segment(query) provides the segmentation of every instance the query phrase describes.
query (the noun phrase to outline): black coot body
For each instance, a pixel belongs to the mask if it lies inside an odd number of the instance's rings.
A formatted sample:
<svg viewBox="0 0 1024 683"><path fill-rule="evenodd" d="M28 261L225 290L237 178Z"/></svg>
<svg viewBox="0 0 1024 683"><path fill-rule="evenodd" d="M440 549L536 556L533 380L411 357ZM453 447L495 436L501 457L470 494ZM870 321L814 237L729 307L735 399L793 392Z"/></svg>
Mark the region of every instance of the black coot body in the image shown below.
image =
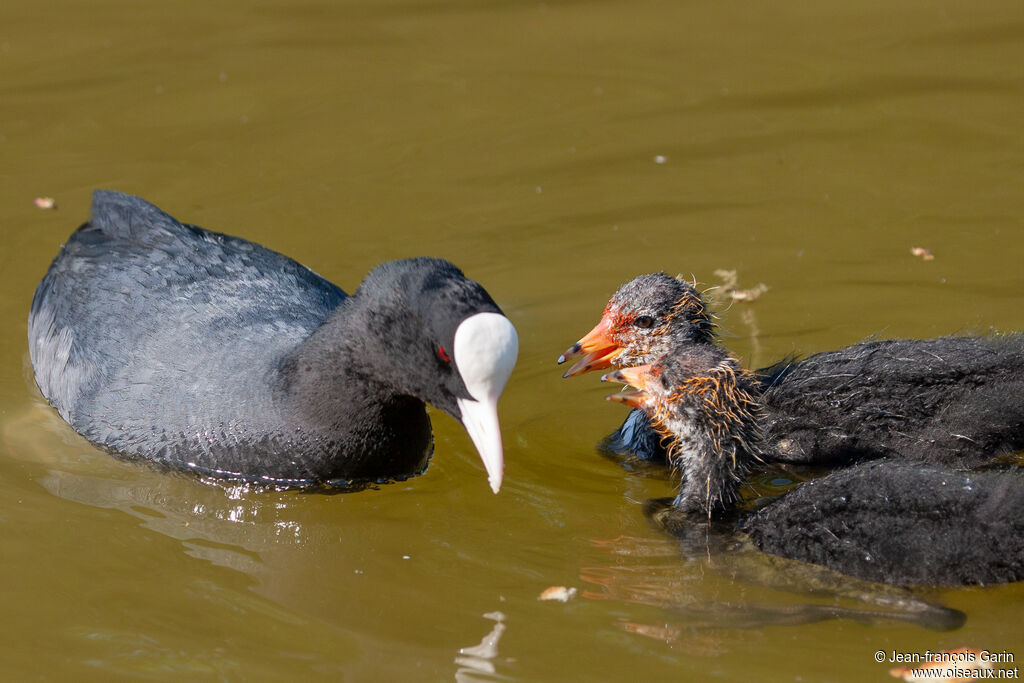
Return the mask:
<svg viewBox="0 0 1024 683"><path fill-rule="evenodd" d="M423 471L431 451L431 430L424 403L428 402L463 422L481 451L495 491L501 480L502 458L495 404L516 359L515 330L485 290L445 260L420 258L386 263L372 270L352 296L297 262L254 243L179 222L138 197L107 191L95 192L91 220L71 235L35 292L29 317L30 352L38 387L65 420L91 442L122 455L144 458L174 468L290 486L403 478Z"/></svg>
<svg viewBox="0 0 1024 683"><path fill-rule="evenodd" d="M1014 582L1024 579L1024 484L1020 471L958 472L925 464L883 460L863 463L808 482L772 502L747 519L743 526L757 546L765 552L824 566L863 579L895 585L964 585Z"/></svg>
<svg viewBox="0 0 1024 683"><path fill-rule="evenodd" d="M961 468L979 466L1001 455L1024 449L1024 334L1013 334L989 337L946 337L922 340L889 340L864 342L797 361L787 361L759 372L763 388L762 399L767 415L764 426L770 459L784 463L846 464L866 458L891 457L929 462Z"/></svg>

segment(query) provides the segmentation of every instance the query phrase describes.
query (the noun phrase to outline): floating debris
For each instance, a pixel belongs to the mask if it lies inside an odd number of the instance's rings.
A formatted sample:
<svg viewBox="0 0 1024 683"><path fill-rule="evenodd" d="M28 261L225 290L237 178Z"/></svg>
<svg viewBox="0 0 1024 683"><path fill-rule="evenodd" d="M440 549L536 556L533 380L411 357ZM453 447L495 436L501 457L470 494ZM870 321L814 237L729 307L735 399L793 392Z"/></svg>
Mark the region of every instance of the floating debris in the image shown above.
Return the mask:
<svg viewBox="0 0 1024 683"><path fill-rule="evenodd" d="M768 290L768 287L762 283L760 283L754 287L749 289L738 289L730 290L726 293L734 300L744 302L752 302L759 298L762 294Z"/></svg>
<svg viewBox="0 0 1024 683"><path fill-rule="evenodd" d="M577 590L575 587L557 586L551 586L543 591L538 598L538 600L567 602L577 594Z"/></svg>
<svg viewBox="0 0 1024 683"><path fill-rule="evenodd" d="M931 261L935 258L933 254L929 249L922 247L912 247L910 251L912 255L920 258L925 261Z"/></svg>
<svg viewBox="0 0 1024 683"><path fill-rule="evenodd" d="M985 676L979 676L977 672L994 668L992 662L982 656L982 651L964 647L951 650L932 653L926 653L927 660L910 666L894 667L889 672L891 676L909 682L926 681L939 681L948 682L976 680Z"/></svg>
<svg viewBox="0 0 1024 683"><path fill-rule="evenodd" d="M756 300L770 288L763 283L759 283L752 288L742 289L738 288L738 279L736 270L717 269L713 273L722 280L722 293L734 301L747 302L752 302Z"/></svg>
<svg viewBox="0 0 1024 683"><path fill-rule="evenodd" d="M41 196L34 198L33 202L35 206L41 209L48 210L56 209L56 202L54 198L50 197Z"/></svg>
<svg viewBox="0 0 1024 683"><path fill-rule="evenodd" d="M654 160L654 163L659 164L664 164L668 161L668 157L663 155L656 155L653 160Z"/></svg>

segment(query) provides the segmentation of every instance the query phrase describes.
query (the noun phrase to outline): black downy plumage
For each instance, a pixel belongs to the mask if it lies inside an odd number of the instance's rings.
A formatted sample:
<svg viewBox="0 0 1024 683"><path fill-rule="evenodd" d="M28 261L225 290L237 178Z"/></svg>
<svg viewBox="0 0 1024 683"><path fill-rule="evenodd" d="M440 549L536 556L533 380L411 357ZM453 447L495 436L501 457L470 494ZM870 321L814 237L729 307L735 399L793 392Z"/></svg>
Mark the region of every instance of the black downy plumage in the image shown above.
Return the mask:
<svg viewBox="0 0 1024 683"><path fill-rule="evenodd" d="M885 458L857 464L802 484L740 521L756 546L768 553L821 565L858 578L898 585L954 585L1010 582L1024 579L1024 474L1019 468L995 472L959 472L943 466ZM637 389L609 397L646 411L664 441L670 460L686 473L674 506L681 511L726 517L735 507L738 485L762 456L766 442L759 423L762 412L750 382L736 362L720 349L708 346L683 354L670 355L649 365L620 369L605 376L606 380L630 384Z"/></svg>

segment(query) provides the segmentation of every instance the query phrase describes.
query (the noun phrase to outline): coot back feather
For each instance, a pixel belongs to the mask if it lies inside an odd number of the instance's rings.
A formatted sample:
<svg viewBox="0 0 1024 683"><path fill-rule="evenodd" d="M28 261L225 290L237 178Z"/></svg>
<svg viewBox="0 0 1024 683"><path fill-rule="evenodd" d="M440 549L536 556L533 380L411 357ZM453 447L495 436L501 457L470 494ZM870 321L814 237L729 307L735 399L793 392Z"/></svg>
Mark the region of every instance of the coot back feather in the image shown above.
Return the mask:
<svg viewBox="0 0 1024 683"><path fill-rule="evenodd" d="M966 473L919 463L882 460L859 464L807 482L769 504L747 519L743 525L757 547L769 553L816 564L867 580L896 585L964 585L1003 583L1024 580L1024 483L1019 472L986 472Z"/></svg>

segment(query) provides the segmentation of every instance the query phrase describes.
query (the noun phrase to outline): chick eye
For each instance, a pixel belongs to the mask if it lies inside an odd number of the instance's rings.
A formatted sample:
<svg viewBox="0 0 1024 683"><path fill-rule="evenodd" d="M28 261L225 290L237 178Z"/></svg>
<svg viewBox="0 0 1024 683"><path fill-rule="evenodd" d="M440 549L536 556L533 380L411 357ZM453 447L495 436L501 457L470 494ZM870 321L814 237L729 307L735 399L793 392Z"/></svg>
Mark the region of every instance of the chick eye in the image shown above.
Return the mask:
<svg viewBox="0 0 1024 683"><path fill-rule="evenodd" d="M443 345L438 347L438 355L440 359L446 363L450 363L452 359L451 358L446 351Z"/></svg>
<svg viewBox="0 0 1024 683"><path fill-rule="evenodd" d="M655 319L651 316L644 315L636 318L633 324L637 327L647 329L652 327L655 323Z"/></svg>

